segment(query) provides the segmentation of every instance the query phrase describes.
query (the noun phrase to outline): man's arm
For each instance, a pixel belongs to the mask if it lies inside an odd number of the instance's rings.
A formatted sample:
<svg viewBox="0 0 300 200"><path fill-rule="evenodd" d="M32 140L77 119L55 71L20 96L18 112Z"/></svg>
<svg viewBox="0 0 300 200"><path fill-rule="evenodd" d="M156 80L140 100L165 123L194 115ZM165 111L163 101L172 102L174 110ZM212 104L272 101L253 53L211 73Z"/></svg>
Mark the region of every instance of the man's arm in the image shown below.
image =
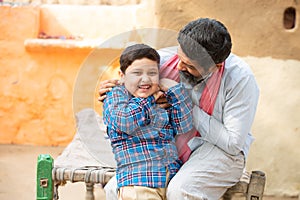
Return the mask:
<svg viewBox="0 0 300 200"><path fill-rule="evenodd" d="M253 76L248 76L238 82L229 90L225 92L221 91L225 93L225 103L223 109L223 122L219 121L212 116L209 115L197 106L194 106L193 111L194 123L195 127L200 133L204 140L216 145L223 150L228 153L232 155L237 155L241 151L242 151L248 134L250 131L254 118L258 101L258 97L259 93L256 83Z"/></svg>

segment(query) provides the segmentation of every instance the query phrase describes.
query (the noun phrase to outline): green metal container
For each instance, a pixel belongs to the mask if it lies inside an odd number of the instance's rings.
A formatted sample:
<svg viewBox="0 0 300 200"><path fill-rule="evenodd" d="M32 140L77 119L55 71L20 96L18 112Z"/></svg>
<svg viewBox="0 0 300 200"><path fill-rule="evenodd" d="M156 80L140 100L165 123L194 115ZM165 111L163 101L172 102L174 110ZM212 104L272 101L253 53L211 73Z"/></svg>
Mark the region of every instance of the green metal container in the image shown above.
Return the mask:
<svg viewBox="0 0 300 200"><path fill-rule="evenodd" d="M41 154L38 156L37 167L37 177L36 188L37 186L36 195L36 200L52 200L53 198L53 184L52 175L53 163L53 159L50 155L46 154Z"/></svg>

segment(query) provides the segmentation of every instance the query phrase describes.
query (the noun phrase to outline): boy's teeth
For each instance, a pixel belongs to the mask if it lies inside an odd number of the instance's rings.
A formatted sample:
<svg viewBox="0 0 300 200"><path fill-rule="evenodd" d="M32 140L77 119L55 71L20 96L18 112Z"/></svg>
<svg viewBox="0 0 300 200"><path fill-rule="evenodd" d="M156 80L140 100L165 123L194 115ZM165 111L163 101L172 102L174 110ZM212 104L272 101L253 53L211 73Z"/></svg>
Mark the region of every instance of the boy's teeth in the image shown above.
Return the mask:
<svg viewBox="0 0 300 200"><path fill-rule="evenodd" d="M147 89L151 86L139 86L139 88L146 89Z"/></svg>

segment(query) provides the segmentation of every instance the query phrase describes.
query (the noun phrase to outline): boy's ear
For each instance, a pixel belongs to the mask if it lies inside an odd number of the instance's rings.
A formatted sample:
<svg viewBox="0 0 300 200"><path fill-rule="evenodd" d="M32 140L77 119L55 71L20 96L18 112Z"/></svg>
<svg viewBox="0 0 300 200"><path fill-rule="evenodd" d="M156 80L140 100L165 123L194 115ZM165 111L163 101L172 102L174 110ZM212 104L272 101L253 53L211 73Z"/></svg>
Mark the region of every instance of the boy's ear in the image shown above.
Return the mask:
<svg viewBox="0 0 300 200"><path fill-rule="evenodd" d="M124 73L120 70L119 69L118 73L121 78L124 76Z"/></svg>
<svg viewBox="0 0 300 200"><path fill-rule="evenodd" d="M120 77L120 83L123 84L124 82L124 73L120 70L119 69L118 73Z"/></svg>

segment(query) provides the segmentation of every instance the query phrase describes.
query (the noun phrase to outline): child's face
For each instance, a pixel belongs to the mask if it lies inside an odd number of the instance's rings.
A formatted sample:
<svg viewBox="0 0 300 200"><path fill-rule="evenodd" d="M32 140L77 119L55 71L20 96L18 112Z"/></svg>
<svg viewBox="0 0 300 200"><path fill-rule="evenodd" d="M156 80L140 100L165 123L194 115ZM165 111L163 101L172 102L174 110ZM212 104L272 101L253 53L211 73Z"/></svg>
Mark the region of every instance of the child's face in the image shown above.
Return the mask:
<svg viewBox="0 0 300 200"><path fill-rule="evenodd" d="M125 87L133 96L138 97L145 98L153 94L159 90L159 74L158 65L156 61L153 61L147 58L144 58L136 60L126 69L125 74L121 73L122 80L123 80Z"/></svg>

